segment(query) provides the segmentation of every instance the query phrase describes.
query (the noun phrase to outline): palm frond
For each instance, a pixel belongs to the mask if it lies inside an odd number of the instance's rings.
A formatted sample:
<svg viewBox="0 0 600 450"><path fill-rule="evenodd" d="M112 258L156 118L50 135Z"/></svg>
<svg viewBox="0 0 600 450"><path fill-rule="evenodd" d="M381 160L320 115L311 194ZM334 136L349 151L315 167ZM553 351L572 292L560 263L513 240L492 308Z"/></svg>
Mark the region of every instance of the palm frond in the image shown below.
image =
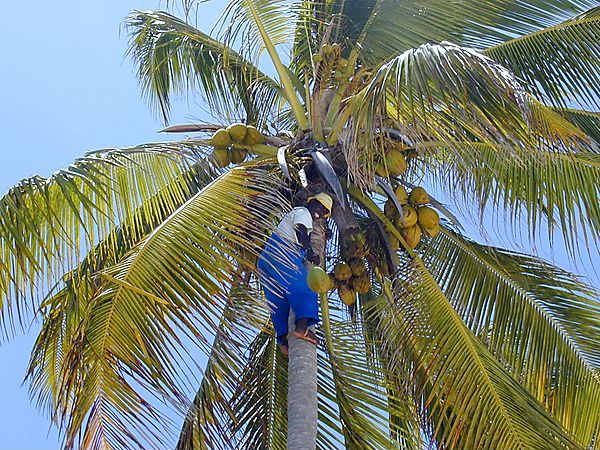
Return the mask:
<svg viewBox="0 0 600 450"><path fill-rule="evenodd" d="M535 148L539 146L560 149L573 146L587 148L589 143L585 134L549 109L531 99L508 71L483 55L448 43L437 45L426 45L406 52L385 64L366 87L349 100L345 109L338 117L332 136L338 136L345 125L354 136L349 139L361 147L361 156L364 160L363 167L350 167L351 174L373 165L375 157L383 151L375 134L390 127L401 133L410 142L417 144L429 141L453 142L460 146L462 140L490 143L503 148L507 157L515 154L515 150L522 147Z"/></svg>
<svg viewBox="0 0 600 450"><path fill-rule="evenodd" d="M597 182L600 172L600 158L596 152L560 152L519 150L514 157L507 157L503 148L485 143L463 142L462 151L458 152L454 144L449 152L441 152L433 158L441 158L441 165L436 168L433 164L428 168L437 175L437 182L467 203L476 201L481 214L488 208L502 207L509 211L508 220L515 225L521 220L526 220L532 241L538 238L538 230L548 227L548 239L552 240L557 229L562 232L566 246L573 255L580 248L593 247L600 236L600 189Z"/></svg>
<svg viewBox="0 0 600 450"><path fill-rule="evenodd" d="M574 109L567 108L557 110L557 112L565 117L589 136L597 143L600 145L600 113L596 112Z"/></svg>
<svg viewBox="0 0 600 450"><path fill-rule="evenodd" d="M408 49L427 43L437 43L447 40L463 45L481 49L548 27L579 14L597 5L593 0L545 0L537 2L503 0L499 1L487 0L483 1L469 0L454 4L439 0L428 1L424 3L404 0L340 0L332 2L324 2L328 8L339 12L341 16L339 29L341 36L358 45L361 50L361 57L375 67L392 57Z"/></svg>
<svg viewBox="0 0 600 450"><path fill-rule="evenodd" d="M393 301L389 300L387 294L371 304L369 313L379 317L380 335L386 338L382 344L394 357L395 362L403 367L407 364L415 369L414 380L431 385L430 395L417 392L415 398L434 427L433 437L440 446L454 448L453 443L459 435L463 445L459 448L502 449L546 448L551 449L580 448L530 393L514 380L506 370L474 335L467 328L422 262L418 258L401 267L394 280Z"/></svg>
<svg viewBox="0 0 600 450"><path fill-rule="evenodd" d="M168 188L158 192L124 220L87 254L77 268L65 274L57 285L47 296L39 307L43 319L42 328L34 345L26 378L30 385L30 394L35 397L38 405L53 415L63 415L67 408L63 407L63 411L57 414L58 406L67 401L59 397L65 393L59 391L60 381L65 369L64 364L65 358L81 337L79 328L89 302L100 283L96 273L116 264L134 246L146 237L186 200L179 198L167 198L172 194ZM187 198L191 197L212 180L214 176L210 169L202 171L199 164L195 164L181 177L190 181ZM175 179L174 183L181 182Z"/></svg>
<svg viewBox="0 0 600 450"><path fill-rule="evenodd" d="M169 399L176 405L185 405L185 392L194 371L185 360L190 358L181 341L186 337L205 352L209 352L208 337L214 334L219 325L215 323L226 300L225 289L231 283L236 261L243 261L238 245L256 251L264 240L264 227L268 225L268 217L284 204L277 194L277 180L265 172L248 166L228 172L191 198L165 220L116 264L105 269L97 275L98 286L86 303L87 307L78 329L79 338L63 362L65 370L59 390L66 402L54 406L59 410L67 408L61 416L69 449L79 433L90 449L101 448L100 443L123 428L136 429L140 434L133 437L124 434L121 448L136 447L136 439L142 440L146 448L162 448L168 424L163 414L156 410L150 400L154 395Z"/></svg>
<svg viewBox="0 0 600 450"><path fill-rule="evenodd" d="M259 364L253 364L255 350L264 337L269 343L271 352L278 351L270 338L272 333L265 333L254 339L251 338L269 318L265 302L262 318L257 323L256 298L260 297L258 290L243 282L235 281L228 298L203 375L200 387L188 412L178 440L177 450L210 449L230 449L235 443L236 429L250 423L261 426L269 423L269 411L275 415L275 410L268 407L272 404L260 404L260 411L264 416L255 421L247 420L247 416L237 410L242 409L235 399L241 390L254 395L275 392L275 384L265 389L250 389L245 380L244 371Z"/></svg>
<svg viewBox="0 0 600 450"><path fill-rule="evenodd" d="M160 216L163 208L169 208L186 200L189 194L192 173L189 168L201 156L202 144L199 140L164 144L150 144L129 148L97 151L88 154L64 170L57 171L48 178L36 176L24 180L9 190L0 200L0 307L2 314L2 326L6 334L18 322L23 324L29 312L36 309L38 300L54 287L62 275L75 268L88 251L104 238L139 207L150 218ZM159 191L161 195L159 203L144 202L155 196Z"/></svg>
<svg viewBox="0 0 600 450"><path fill-rule="evenodd" d="M305 110L297 95L303 95L305 90L303 85L281 60L277 47L287 43L292 48L296 23L301 21L303 1L277 0L231 0L221 21L225 26L223 39L226 45L231 46L242 40L243 52L254 61L258 61L262 52L266 50L278 76L282 95L289 104L298 125L301 130L307 129L308 123Z"/></svg>
<svg viewBox="0 0 600 450"><path fill-rule="evenodd" d="M501 43L482 52L509 69L522 80L526 81L528 90L547 103L563 107L576 102L594 107L599 106L597 87L600 81L600 6L581 15L553 26Z"/></svg>
<svg viewBox="0 0 600 450"><path fill-rule="evenodd" d="M403 376L400 372L389 372L368 355L374 355L378 343L375 336L367 340L362 324L358 325L344 318L341 310L337 305L342 304L338 299L329 298L330 306L322 302L322 311L331 375L331 380L339 413L346 448L375 449L418 449L421 442L415 408L407 389L395 390L388 384L396 376Z"/></svg>
<svg viewBox="0 0 600 450"><path fill-rule="evenodd" d="M599 294L570 274L533 257L475 243L451 232L444 231L425 248L423 261L469 327L503 363L508 365L514 378L530 391L582 444L591 442L597 423L600 419L600 378L595 371L600 367L600 358L597 352L597 344L600 340L600 304L596 300Z"/></svg>
<svg viewBox="0 0 600 450"><path fill-rule="evenodd" d="M126 24L131 33L129 52L138 68L138 75L144 94L154 103L167 123L169 115L171 94L183 93L198 89L205 97L210 106L216 114L222 112L235 119L242 118L250 123L262 125L266 117L281 98L278 83L258 69L254 64L237 53L231 48L188 24L184 21L166 12L153 11L151 12L135 12L127 18Z"/></svg>

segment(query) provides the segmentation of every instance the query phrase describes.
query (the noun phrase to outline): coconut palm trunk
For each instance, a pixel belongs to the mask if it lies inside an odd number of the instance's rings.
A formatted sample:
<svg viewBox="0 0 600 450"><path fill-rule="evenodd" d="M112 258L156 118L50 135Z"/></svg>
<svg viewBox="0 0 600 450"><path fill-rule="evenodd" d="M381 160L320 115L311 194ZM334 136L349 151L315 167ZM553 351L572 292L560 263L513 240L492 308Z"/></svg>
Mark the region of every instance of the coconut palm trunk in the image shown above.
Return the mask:
<svg viewBox="0 0 600 450"><path fill-rule="evenodd" d="M312 450L316 448L318 408L317 393L317 348L309 342L290 335L289 344L288 385L288 431L287 450ZM314 224L311 242L314 251L320 256L323 267L325 263L326 223L325 219L317 219ZM290 331L294 329L295 316L293 311L290 311L289 326Z"/></svg>

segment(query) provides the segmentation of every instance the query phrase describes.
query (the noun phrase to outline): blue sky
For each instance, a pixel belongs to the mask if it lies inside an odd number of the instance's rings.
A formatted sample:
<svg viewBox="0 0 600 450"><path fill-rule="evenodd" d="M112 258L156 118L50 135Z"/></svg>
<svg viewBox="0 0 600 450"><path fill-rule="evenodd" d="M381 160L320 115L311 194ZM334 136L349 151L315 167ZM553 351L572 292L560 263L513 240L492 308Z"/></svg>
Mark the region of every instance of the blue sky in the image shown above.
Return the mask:
<svg viewBox="0 0 600 450"><path fill-rule="evenodd" d="M54 170L67 165L86 151L106 147L117 147L167 139L155 132L163 126L142 99L130 62L123 59L127 40L126 33L120 29L123 19L131 9L156 9L162 5L156 0L90 0L83 2L60 0L45 2L40 0L32 2L3 2L3 37L0 41L2 68L0 72L0 156L0 192L4 192L20 179L33 174L48 175ZM30 402L26 387L21 385L36 329L35 325L28 335L20 335L0 347L0 438L0 450L53 450L59 448L57 432L50 429L50 421ZM190 117L202 117L202 110L192 102L182 102L175 107L173 123L188 122ZM221 9L223 1L215 1L204 7L198 17L200 29L209 30ZM557 262L565 267L569 264L559 249L556 253ZM593 283L598 285L597 276L592 275Z"/></svg>

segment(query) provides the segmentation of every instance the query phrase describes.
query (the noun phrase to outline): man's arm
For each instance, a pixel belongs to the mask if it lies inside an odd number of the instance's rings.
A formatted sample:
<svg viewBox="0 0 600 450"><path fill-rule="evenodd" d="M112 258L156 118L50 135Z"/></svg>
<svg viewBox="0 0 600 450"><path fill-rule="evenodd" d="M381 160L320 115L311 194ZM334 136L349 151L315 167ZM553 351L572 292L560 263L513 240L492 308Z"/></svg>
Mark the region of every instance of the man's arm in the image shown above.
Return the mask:
<svg viewBox="0 0 600 450"><path fill-rule="evenodd" d="M314 264L319 265L320 263L320 256L313 252L310 241L310 236L307 229L304 225L300 224L296 224L295 229L296 234L298 241L302 247L306 252L306 259Z"/></svg>

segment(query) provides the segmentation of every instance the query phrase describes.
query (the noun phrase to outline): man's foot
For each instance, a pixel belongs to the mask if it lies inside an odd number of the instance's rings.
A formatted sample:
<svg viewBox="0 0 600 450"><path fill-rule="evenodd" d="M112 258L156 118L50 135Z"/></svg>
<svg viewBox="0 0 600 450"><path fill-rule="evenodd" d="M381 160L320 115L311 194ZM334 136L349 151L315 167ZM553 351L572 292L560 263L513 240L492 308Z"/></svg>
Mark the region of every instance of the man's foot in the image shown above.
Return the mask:
<svg viewBox="0 0 600 450"><path fill-rule="evenodd" d="M294 337L308 341L314 344L314 345L318 345L318 339L316 335L313 331L308 328L307 323L307 319L301 319L296 322L296 327L293 333Z"/></svg>

